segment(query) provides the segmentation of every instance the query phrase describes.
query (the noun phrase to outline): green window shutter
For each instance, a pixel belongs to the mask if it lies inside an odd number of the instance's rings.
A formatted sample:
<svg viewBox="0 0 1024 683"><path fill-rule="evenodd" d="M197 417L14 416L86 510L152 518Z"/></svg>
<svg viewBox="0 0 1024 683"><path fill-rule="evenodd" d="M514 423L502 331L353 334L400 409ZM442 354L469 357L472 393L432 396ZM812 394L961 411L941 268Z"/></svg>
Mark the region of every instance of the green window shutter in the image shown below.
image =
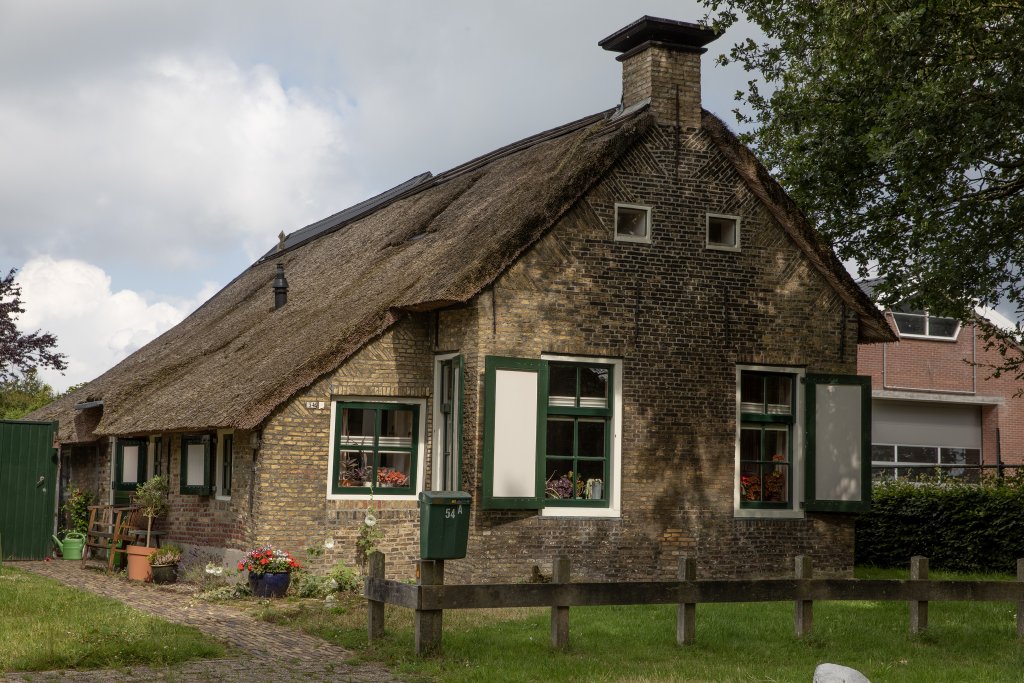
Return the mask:
<svg viewBox="0 0 1024 683"><path fill-rule="evenodd" d="M134 491L139 483L144 482L146 478L147 462L147 453L149 443L147 439L125 439L118 439L116 448L114 485L115 491L126 492Z"/></svg>
<svg viewBox="0 0 1024 683"><path fill-rule="evenodd" d="M538 509L543 507L544 483L542 455L545 443L547 364L540 360L497 357L486 357L485 365L483 508L488 509Z"/></svg>
<svg viewBox="0 0 1024 683"><path fill-rule="evenodd" d="M868 510L871 498L871 381L869 376L848 375L844 376L806 375L805 380L806 401L805 478L805 509L809 511L844 512L858 512Z"/></svg>
<svg viewBox="0 0 1024 683"><path fill-rule="evenodd" d="M211 437L207 435L186 435L181 438L180 493L184 495L210 495L212 491Z"/></svg>

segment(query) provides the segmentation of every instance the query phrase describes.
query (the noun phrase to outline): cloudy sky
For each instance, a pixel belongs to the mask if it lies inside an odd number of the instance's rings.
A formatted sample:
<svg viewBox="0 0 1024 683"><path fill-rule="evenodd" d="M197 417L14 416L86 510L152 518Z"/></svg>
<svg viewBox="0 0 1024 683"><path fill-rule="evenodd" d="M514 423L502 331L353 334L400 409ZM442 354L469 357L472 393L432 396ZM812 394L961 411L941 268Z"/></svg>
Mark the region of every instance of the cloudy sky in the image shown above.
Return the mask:
<svg viewBox="0 0 1024 683"><path fill-rule="evenodd" d="M57 389L93 378L185 316L275 244L279 231L291 232L427 170L436 173L515 140L615 105L620 97L620 65L596 41L645 14L695 21L705 14L696 0L647 0L641 4L609 0L412 1L330 0L300 2L191 2L0 0L0 269L18 268L26 311L18 323L26 331L41 329L55 333L70 365L66 374L41 373ZM704 105L732 122L733 94L746 85L747 73L715 66L713 58L751 30L742 26L711 45L703 66Z"/></svg>

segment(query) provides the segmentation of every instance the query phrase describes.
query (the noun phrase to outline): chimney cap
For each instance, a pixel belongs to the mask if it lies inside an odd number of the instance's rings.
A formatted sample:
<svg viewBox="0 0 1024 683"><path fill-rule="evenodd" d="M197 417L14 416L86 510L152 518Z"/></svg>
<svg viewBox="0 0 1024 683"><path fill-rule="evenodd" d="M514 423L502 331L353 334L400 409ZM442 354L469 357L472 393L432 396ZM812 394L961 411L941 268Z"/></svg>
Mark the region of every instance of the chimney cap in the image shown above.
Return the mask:
<svg viewBox="0 0 1024 683"><path fill-rule="evenodd" d="M716 39L720 34L713 29L693 23L654 17L646 15L598 42L599 46L606 50L623 53L628 52L639 46L652 42L658 43L666 47L687 51L706 52L705 45Z"/></svg>

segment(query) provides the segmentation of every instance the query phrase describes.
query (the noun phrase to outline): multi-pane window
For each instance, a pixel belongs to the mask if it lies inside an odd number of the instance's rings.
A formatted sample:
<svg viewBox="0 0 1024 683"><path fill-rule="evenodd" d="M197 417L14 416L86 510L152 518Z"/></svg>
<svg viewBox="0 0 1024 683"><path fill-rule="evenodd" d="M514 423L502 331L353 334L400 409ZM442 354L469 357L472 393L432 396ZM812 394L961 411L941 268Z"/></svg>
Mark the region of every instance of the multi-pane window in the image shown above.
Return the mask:
<svg viewBox="0 0 1024 683"><path fill-rule="evenodd" d="M740 507L789 508L792 502L794 402L795 392L793 375L781 373L742 371L740 385L741 418L740 435Z"/></svg>
<svg viewBox="0 0 1024 683"><path fill-rule="evenodd" d="M415 491L415 480L419 410L417 405L381 403L338 402L336 412L332 493L369 493L371 488L375 494L409 494Z"/></svg>
<svg viewBox="0 0 1024 683"><path fill-rule="evenodd" d="M941 474L947 476L956 477L972 483L980 481L981 449L971 448L878 444L872 444L872 475L875 480L902 479L917 481Z"/></svg>
<svg viewBox="0 0 1024 683"><path fill-rule="evenodd" d="M900 334L906 336L928 337L942 339L955 339L959 330L959 322L954 318L934 316L924 310L914 309L906 305L901 305L894 309L892 315Z"/></svg>
<svg viewBox="0 0 1024 683"><path fill-rule="evenodd" d="M548 504L606 505L606 494L604 483L608 478L612 412L611 397L611 366L571 363L549 362L548 373L544 464L545 480L545 494Z"/></svg>

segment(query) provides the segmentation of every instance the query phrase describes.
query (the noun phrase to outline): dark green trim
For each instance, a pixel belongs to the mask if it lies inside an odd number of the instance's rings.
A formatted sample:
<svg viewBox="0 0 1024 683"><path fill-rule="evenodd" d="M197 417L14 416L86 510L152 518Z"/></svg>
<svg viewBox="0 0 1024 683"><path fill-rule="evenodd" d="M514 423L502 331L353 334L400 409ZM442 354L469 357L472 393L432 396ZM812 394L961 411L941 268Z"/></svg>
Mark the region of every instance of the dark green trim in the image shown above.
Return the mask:
<svg viewBox="0 0 1024 683"><path fill-rule="evenodd" d="M230 497L233 471L233 434L225 434L221 440L221 480L220 495Z"/></svg>
<svg viewBox="0 0 1024 683"><path fill-rule="evenodd" d="M767 379L771 377L784 378L790 382L790 414L742 412L740 418L740 438L745 424L751 424L760 429L760 459L746 463L757 463L762 489L762 497L764 490L764 473L763 465L775 463L765 459L765 437L766 427L773 425L782 425L787 427L787 460L785 464L788 468L787 491L787 498L785 502L759 501L748 501L743 499L741 486L740 509L792 510L793 506L795 465L794 460L794 451L796 399L798 388L796 384L796 374L783 371L748 370L740 368L740 402L742 407L742 384L744 375L753 376L761 379L762 393L764 397L763 408L767 412ZM742 468L744 463L741 452L738 477L742 477Z"/></svg>
<svg viewBox="0 0 1024 683"><path fill-rule="evenodd" d="M374 495L394 496L401 495L414 495L417 487L420 404L410 403L335 401L335 436L333 446L331 492L336 495L370 495L371 488ZM384 450L389 453L410 453L410 470L406 487L388 487L376 485L381 448L379 444L383 412L409 410L413 416L411 440L410 446L387 446ZM348 444L342 444L342 415L345 408L374 411L374 426L373 443L369 446L355 446ZM370 456L371 477L372 487L362 486L338 486L341 451L369 452Z"/></svg>
<svg viewBox="0 0 1024 683"><path fill-rule="evenodd" d="M434 397L436 413L443 425L446 420L442 405L444 388L443 384L444 368L448 366L450 375L454 378L457 374L457 381L453 381L452 394L452 422L456 429L456 438L452 444L453 456L455 463L455 490L461 490L462 484L463 461L464 429L465 366L463 356L457 355L436 362L437 376L437 393ZM433 460L433 467L440 467L441 475L441 489L445 488L443 484L446 469L444 461L444 443L442 438L435 447L437 451Z"/></svg>
<svg viewBox="0 0 1024 683"><path fill-rule="evenodd" d="M179 490L182 495L209 495L213 492L212 476L211 439L210 435L183 435L181 439L180 454L180 481ZM203 484L190 486L185 484L188 480L188 446L193 444L201 444L204 448Z"/></svg>
<svg viewBox="0 0 1024 683"><path fill-rule="evenodd" d="M538 509L544 506L543 492L544 486L543 459L536 456L542 452L546 441L546 408L547 364L542 360L487 356L485 362L483 485L482 508L487 509ZM497 370L505 370L536 373L537 377L538 405L537 428L537 441L534 453L536 492L533 497L495 497L494 492L494 440L495 418L495 394L496 374Z"/></svg>
<svg viewBox="0 0 1024 683"><path fill-rule="evenodd" d="M114 492L130 492L135 491L139 483L146 481L149 445L149 440L141 438L118 438L115 456ZM139 446L138 477L136 483L125 483L122 478L124 462L123 455L124 446Z"/></svg>
<svg viewBox="0 0 1024 683"><path fill-rule="evenodd" d="M871 376L845 375L809 375L805 375L805 455L805 509L809 511L834 512L864 512L870 507L871 497ZM834 385L861 386L861 501L818 500L816 496L816 419L816 389L817 385Z"/></svg>

